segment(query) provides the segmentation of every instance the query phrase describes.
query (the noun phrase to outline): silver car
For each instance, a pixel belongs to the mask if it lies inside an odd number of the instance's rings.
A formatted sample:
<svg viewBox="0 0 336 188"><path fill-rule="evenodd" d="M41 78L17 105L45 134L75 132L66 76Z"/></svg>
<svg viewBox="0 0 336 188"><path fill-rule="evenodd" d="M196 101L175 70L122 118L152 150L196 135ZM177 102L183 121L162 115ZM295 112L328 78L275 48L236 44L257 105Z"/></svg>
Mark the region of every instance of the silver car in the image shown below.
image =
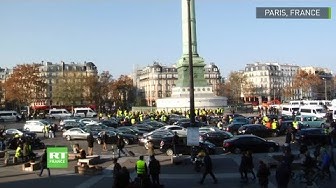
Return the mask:
<svg viewBox="0 0 336 188"><path fill-rule="evenodd" d="M87 137L90 133L85 131L84 129L78 128L72 128L64 132L63 133L63 138L67 138L65 139L69 141L71 140L76 139L87 139Z"/></svg>

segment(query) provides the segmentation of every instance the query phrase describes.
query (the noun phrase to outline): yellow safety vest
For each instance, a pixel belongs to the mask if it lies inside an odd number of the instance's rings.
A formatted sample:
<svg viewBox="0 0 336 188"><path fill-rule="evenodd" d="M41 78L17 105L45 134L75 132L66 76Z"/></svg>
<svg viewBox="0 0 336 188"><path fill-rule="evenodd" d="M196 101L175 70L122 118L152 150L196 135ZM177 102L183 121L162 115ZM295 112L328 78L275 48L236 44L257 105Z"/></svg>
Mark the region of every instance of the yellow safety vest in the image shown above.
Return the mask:
<svg viewBox="0 0 336 188"><path fill-rule="evenodd" d="M297 121L293 121L293 123L292 123L294 128L297 129L298 129L298 122Z"/></svg>
<svg viewBox="0 0 336 188"><path fill-rule="evenodd" d="M145 172L145 161L141 160L139 160L136 162L137 170L137 174L144 174Z"/></svg>
<svg viewBox="0 0 336 188"><path fill-rule="evenodd" d="M15 155L16 158L21 157L21 152L22 154L21 148L19 145L16 150Z"/></svg>
<svg viewBox="0 0 336 188"><path fill-rule="evenodd" d="M272 123L272 129L276 129L277 127L277 122L275 121L273 122Z"/></svg>

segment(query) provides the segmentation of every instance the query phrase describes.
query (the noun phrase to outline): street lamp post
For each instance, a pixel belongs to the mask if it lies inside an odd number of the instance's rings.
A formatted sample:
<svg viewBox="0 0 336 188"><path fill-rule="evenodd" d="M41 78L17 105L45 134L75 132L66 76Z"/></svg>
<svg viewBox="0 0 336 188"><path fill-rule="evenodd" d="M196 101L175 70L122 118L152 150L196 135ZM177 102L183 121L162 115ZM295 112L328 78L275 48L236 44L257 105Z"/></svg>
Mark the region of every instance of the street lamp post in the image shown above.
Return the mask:
<svg viewBox="0 0 336 188"><path fill-rule="evenodd" d="M194 126L195 124L195 112L194 95L194 84L193 69L193 65L192 42L192 38L191 25L190 0L187 0L188 16L188 48L189 68L190 86L190 122L191 126Z"/></svg>

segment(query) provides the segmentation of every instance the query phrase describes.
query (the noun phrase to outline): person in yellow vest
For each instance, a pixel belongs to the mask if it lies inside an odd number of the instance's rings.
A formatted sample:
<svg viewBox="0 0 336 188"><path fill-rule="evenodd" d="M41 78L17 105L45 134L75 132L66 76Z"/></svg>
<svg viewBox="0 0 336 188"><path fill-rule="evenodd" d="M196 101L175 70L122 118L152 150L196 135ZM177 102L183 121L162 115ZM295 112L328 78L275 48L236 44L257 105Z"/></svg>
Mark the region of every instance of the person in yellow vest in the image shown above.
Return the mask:
<svg viewBox="0 0 336 188"><path fill-rule="evenodd" d="M139 121L142 122L143 120L143 114L139 114Z"/></svg>
<svg viewBox="0 0 336 188"><path fill-rule="evenodd" d="M133 126L136 122L136 120L134 116L132 116L131 119L131 123Z"/></svg>
<svg viewBox="0 0 336 188"><path fill-rule="evenodd" d="M23 145L19 144L16 149L14 159L14 163L16 163L19 157L20 158L21 158L23 162L22 146Z"/></svg>
<svg viewBox="0 0 336 188"><path fill-rule="evenodd" d="M274 118L271 125L271 126L273 130L277 129L277 122Z"/></svg>
<svg viewBox="0 0 336 188"><path fill-rule="evenodd" d="M143 178L145 178L148 174L147 165L145 161L144 160L144 156L141 155L139 158L140 159L136 162L135 169L136 172L138 177Z"/></svg>
<svg viewBox="0 0 336 188"><path fill-rule="evenodd" d="M229 116L229 123L232 123L233 119L232 116Z"/></svg>
<svg viewBox="0 0 336 188"><path fill-rule="evenodd" d="M43 134L44 132L44 137L47 138L48 138L49 134L50 127L48 126L50 125L45 125L44 127L44 131Z"/></svg>
<svg viewBox="0 0 336 188"><path fill-rule="evenodd" d="M294 121L292 123L295 130L296 132L299 128L299 124L297 120L295 118Z"/></svg>

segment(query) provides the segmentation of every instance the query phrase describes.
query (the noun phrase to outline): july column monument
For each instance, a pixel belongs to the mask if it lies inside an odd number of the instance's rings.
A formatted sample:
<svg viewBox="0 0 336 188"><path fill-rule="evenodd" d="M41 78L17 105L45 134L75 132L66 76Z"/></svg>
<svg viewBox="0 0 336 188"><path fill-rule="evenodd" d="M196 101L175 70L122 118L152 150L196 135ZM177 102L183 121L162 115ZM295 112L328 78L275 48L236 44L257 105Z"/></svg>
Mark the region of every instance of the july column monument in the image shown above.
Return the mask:
<svg viewBox="0 0 336 188"><path fill-rule="evenodd" d="M178 60L177 65L178 79L176 83L176 87L172 88L172 93L171 97L160 99L158 99L156 103L158 109L190 108L189 89L190 82L189 63L189 52L188 21L188 9L187 0L181 0L182 6L182 46L183 44L182 53L182 57ZM190 13L191 33L192 55L193 60L194 84L195 108L215 108L222 107L227 105L227 98L225 97L216 96L213 92L212 87L208 85L206 80L204 77L204 65L205 67L204 59L200 57L197 51L196 21L195 6L195 0L190 0Z"/></svg>

